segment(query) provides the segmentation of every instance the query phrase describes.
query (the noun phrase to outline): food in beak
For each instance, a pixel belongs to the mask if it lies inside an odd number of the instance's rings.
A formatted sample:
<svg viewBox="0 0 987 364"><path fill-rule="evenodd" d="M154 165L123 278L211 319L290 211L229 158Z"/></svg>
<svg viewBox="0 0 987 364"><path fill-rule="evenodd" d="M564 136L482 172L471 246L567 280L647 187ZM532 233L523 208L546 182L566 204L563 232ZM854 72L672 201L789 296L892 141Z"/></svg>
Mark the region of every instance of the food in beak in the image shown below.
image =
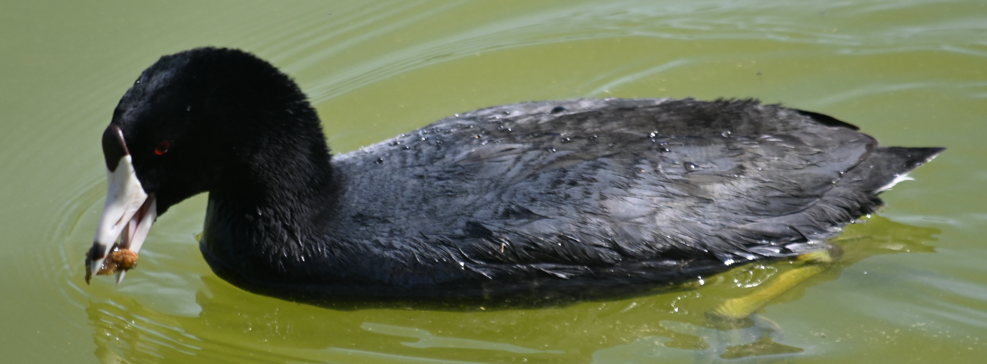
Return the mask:
<svg viewBox="0 0 987 364"><path fill-rule="evenodd" d="M138 253L126 248L115 248L106 259L105 257L99 271L95 274L100 275L111 275L119 271L124 272L130 269L136 268L136 261L138 258ZM86 278L88 283L91 276L91 269L87 268L87 274Z"/></svg>
<svg viewBox="0 0 987 364"><path fill-rule="evenodd" d="M108 275L117 274L117 283L122 282L127 270L136 268L136 262L138 258L138 253L157 215L156 210L156 201L152 193L145 201L138 210L132 216L120 234L120 242L112 245L95 242L86 257L86 272L85 279L88 284L94 271L98 275ZM109 253L104 253L106 245L110 246ZM98 258L100 254L104 254L102 258Z"/></svg>

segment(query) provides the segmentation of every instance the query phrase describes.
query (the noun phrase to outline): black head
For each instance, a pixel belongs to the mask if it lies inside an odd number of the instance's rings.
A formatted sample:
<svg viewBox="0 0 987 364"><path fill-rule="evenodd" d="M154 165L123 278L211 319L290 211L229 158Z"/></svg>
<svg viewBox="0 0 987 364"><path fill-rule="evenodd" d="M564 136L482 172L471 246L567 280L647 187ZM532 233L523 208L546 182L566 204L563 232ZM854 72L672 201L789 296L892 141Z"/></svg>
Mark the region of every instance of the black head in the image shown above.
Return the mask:
<svg viewBox="0 0 987 364"><path fill-rule="evenodd" d="M111 124L120 128L140 184L147 193L157 195L157 212L162 213L185 198L223 186L230 193L247 193L259 187L243 181L256 181L257 159L264 159L265 151L295 144L299 136L313 146L304 147L326 156L328 152L317 116L296 84L287 76L268 63L248 53L233 49L199 48L163 57L145 70L120 101L114 112ZM119 148L104 150L108 167L118 159Z"/></svg>

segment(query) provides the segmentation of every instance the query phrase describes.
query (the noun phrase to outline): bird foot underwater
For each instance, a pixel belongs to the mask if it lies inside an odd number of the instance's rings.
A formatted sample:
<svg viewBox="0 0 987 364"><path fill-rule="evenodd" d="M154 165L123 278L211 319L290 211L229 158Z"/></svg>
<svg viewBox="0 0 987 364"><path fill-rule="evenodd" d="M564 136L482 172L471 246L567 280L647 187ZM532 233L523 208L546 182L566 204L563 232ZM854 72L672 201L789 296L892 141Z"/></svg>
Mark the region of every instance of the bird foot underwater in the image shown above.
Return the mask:
<svg viewBox="0 0 987 364"><path fill-rule="evenodd" d="M802 263L799 267L782 273L761 285L745 296L727 300L708 312L706 317L713 322L726 323L741 321L751 316L758 310L782 294L808 279L832 267L838 260L842 254L842 249L835 245L830 245L829 249L800 255L795 258L795 262Z"/></svg>

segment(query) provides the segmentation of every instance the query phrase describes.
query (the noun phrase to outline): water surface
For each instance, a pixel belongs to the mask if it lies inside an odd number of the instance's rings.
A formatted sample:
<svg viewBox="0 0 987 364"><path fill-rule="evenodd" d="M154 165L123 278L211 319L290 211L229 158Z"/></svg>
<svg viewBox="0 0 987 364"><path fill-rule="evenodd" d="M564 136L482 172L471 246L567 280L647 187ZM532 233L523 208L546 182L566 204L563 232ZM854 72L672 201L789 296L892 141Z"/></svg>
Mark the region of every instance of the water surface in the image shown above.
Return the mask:
<svg viewBox="0 0 987 364"><path fill-rule="evenodd" d="M6 233L0 251L0 349L6 362L294 362L405 363L495 362L611 363L751 361L768 362L977 362L987 360L987 268L987 251L980 235L987 226L987 197L980 191L987 179L987 122L987 3L980 1L715 1L402 2L398 1L255 3L182 1L158 4L123 2L29 2L0 4L0 230ZM84 284L83 254L90 246L106 188L99 139L117 101L142 70L162 55L204 45L238 47L260 55L295 77L317 107L334 153L345 153L465 110L520 101L582 97L641 97L752 98L825 113L854 124L889 145L950 147L945 154L884 195L888 208L851 226L837 241L847 252L838 266L794 289L757 313L753 326L733 330L708 324L703 312L788 268L787 263L750 266L692 283L690 289L660 295L536 310L433 311L413 309L332 310L253 295L219 280L201 258L194 235L200 233L206 200L203 195L179 204L158 220L141 255L140 267L119 287L107 278Z"/></svg>

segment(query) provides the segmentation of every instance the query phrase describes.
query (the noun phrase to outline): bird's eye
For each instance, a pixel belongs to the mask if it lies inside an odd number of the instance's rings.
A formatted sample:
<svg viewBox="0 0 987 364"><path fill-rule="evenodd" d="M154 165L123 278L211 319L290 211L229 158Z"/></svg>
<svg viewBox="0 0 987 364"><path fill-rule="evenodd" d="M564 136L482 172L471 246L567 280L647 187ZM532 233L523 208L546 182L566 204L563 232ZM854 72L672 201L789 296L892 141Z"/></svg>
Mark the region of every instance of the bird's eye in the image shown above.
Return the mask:
<svg viewBox="0 0 987 364"><path fill-rule="evenodd" d="M171 144L170 142L166 141L162 141L162 142L158 144L154 151L156 155L160 156L165 154L169 151Z"/></svg>

